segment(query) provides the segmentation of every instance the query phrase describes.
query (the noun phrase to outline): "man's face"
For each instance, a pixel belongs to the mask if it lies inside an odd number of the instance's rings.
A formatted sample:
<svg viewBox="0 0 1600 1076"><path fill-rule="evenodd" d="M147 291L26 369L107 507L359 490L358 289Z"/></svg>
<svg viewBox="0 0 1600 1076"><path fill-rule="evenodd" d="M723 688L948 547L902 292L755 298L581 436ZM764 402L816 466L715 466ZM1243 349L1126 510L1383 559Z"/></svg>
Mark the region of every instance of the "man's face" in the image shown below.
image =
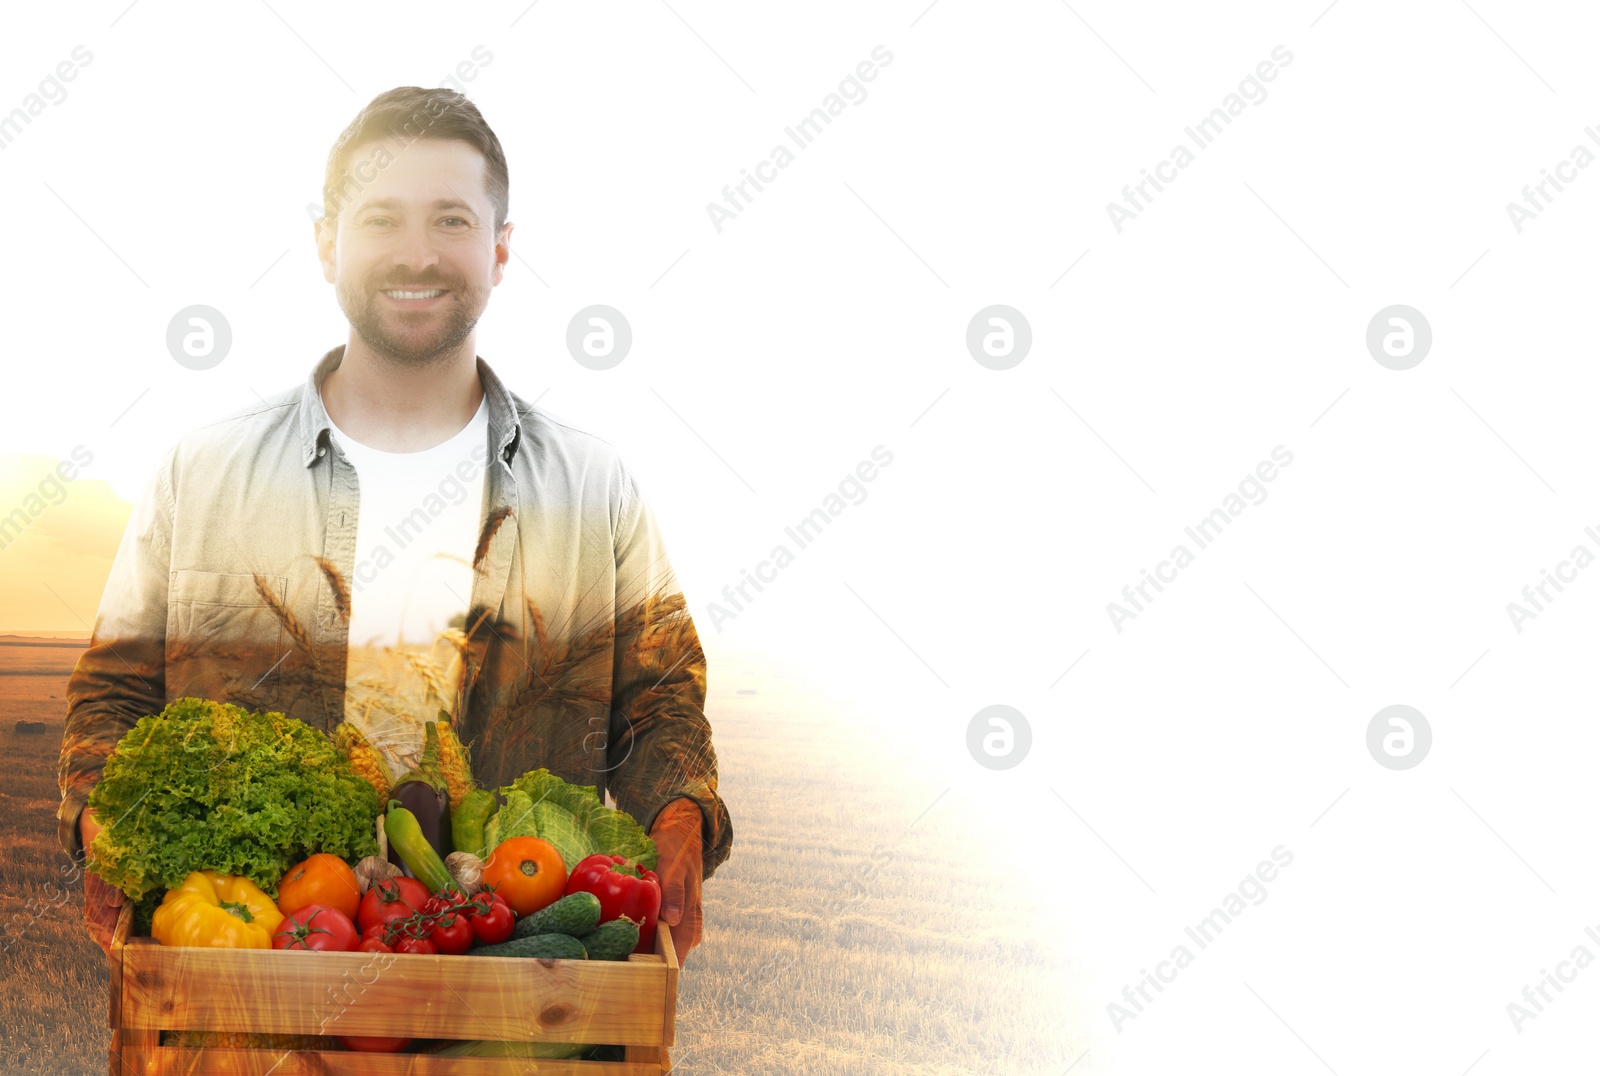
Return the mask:
<svg viewBox="0 0 1600 1076"><path fill-rule="evenodd" d="M509 222L498 244L493 229L493 209L485 188L486 162L476 148L463 141L418 139L407 145L390 140L388 164L348 200L333 229L318 225L318 245L326 279L335 284L338 301L356 334L374 351L403 366L424 366L459 346L471 334L488 301L490 288L500 282L509 253ZM371 158L376 145L356 147L349 161Z"/></svg>

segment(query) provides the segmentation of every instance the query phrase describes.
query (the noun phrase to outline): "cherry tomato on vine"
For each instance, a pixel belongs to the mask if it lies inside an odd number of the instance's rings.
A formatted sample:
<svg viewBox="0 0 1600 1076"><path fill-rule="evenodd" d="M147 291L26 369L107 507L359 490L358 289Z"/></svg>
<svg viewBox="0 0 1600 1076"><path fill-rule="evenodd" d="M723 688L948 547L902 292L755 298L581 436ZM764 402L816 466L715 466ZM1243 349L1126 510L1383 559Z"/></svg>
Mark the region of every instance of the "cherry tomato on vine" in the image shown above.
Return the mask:
<svg viewBox="0 0 1600 1076"><path fill-rule="evenodd" d="M430 938L404 935L393 946L394 952L398 954L410 954L433 955L439 951Z"/></svg>
<svg viewBox="0 0 1600 1076"><path fill-rule="evenodd" d="M485 910L482 902L469 905L467 919L471 926L476 944L497 944L510 939L515 927L515 914L507 903L494 893Z"/></svg>

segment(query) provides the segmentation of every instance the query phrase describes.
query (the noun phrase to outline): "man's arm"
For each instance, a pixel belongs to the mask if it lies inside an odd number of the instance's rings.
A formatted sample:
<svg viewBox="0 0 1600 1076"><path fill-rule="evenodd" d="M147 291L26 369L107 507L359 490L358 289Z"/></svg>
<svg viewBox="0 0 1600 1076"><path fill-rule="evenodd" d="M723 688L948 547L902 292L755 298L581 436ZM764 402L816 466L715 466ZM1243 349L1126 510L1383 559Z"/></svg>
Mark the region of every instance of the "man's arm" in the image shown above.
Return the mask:
<svg viewBox="0 0 1600 1076"><path fill-rule="evenodd" d="M612 705L607 756L607 784L619 807L631 814L648 832L667 803L680 797L694 802L702 812L702 878L708 878L731 852L732 826L725 804L717 793L717 761L705 712L706 660L652 513L630 474L625 471L616 540L616 626Z"/></svg>
<svg viewBox="0 0 1600 1076"><path fill-rule="evenodd" d="M69 680L67 694L68 713L58 765L58 784L62 797L58 812L58 841L65 852L76 859L81 847L79 820L90 788L99 780L106 758L121 737L140 717L161 712L165 704L164 675L167 602L171 561L171 538L174 503L172 470L175 453L170 451L138 502L124 532L101 599L90 646L80 658ZM113 819L96 819L101 826Z"/></svg>

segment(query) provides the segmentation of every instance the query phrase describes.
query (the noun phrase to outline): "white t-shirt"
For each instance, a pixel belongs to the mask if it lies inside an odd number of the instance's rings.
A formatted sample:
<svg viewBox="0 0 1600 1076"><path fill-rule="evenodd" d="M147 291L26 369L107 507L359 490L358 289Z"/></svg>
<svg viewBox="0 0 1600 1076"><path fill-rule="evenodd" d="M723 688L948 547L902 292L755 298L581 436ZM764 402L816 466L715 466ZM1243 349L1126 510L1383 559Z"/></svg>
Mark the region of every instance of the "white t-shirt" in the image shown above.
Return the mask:
<svg viewBox="0 0 1600 1076"><path fill-rule="evenodd" d="M354 574L349 584L351 605L345 715L370 741L398 778L420 758L424 723L437 717L441 709L453 711L462 673L463 624L472 596L472 556L479 536L488 448L487 396L464 429L434 448L408 453L385 452L360 443L334 425L333 437L358 474L359 504Z"/></svg>

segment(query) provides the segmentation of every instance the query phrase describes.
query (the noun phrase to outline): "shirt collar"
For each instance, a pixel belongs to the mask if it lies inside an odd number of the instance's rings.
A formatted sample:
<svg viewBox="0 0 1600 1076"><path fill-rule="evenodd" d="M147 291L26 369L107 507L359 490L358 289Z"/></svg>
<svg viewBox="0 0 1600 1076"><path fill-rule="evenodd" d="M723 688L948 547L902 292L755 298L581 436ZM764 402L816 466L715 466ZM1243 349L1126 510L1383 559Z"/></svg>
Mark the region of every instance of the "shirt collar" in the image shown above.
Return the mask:
<svg viewBox="0 0 1600 1076"><path fill-rule="evenodd" d="M323 454L332 425L320 395L320 387L326 376L340 365L344 357L345 345L339 345L326 353L318 362L309 377L303 391L300 423L303 448L303 464L309 467ZM480 356L475 361L488 406L489 438L500 458L508 462L520 442L521 428L516 400L485 361Z"/></svg>

